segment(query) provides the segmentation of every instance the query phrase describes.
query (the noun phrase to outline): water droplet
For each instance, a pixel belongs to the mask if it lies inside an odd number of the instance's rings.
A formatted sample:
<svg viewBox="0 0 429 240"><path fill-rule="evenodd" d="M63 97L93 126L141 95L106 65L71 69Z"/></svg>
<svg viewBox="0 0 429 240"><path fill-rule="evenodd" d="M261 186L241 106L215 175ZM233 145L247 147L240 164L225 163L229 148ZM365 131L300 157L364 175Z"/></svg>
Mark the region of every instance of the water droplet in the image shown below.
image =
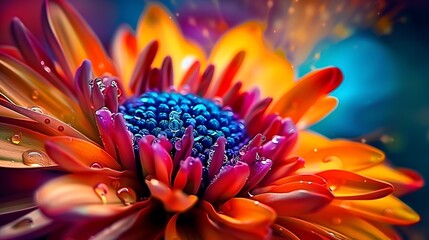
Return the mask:
<svg viewBox="0 0 429 240"><path fill-rule="evenodd" d="M334 223L336 225L340 225L342 223L342 219L338 217L334 217L333 219L332 217L332 223Z"/></svg>
<svg viewBox="0 0 429 240"><path fill-rule="evenodd" d="M90 168L93 169L102 169L103 168L102 165L96 162L95 162L91 164Z"/></svg>
<svg viewBox="0 0 429 240"><path fill-rule="evenodd" d="M50 119L47 118L44 120L45 124L49 124L51 122Z"/></svg>
<svg viewBox="0 0 429 240"><path fill-rule="evenodd" d="M106 195L108 191L108 187L104 183L100 183L98 184L94 187L94 189L95 193L99 196L103 204L106 204L107 202L107 200Z"/></svg>
<svg viewBox="0 0 429 240"><path fill-rule="evenodd" d="M48 166L52 164L53 164L45 153L41 152L37 150L28 150L22 153L22 155L23 163L28 166Z"/></svg>
<svg viewBox="0 0 429 240"><path fill-rule="evenodd" d="M179 141L176 141L174 145L176 150L179 151L182 149L182 140L177 140Z"/></svg>
<svg viewBox="0 0 429 240"><path fill-rule="evenodd" d="M120 181L115 179L116 180L112 180L111 184L112 188L116 190L117 189L119 189L120 185L121 187Z"/></svg>
<svg viewBox="0 0 429 240"><path fill-rule="evenodd" d="M254 205L259 206L260 204L260 202L258 201L254 201Z"/></svg>
<svg viewBox="0 0 429 240"><path fill-rule="evenodd" d="M127 187L123 187L117 190L117 195L123 202L127 206L132 204L136 202L137 196L136 198L136 194L133 189Z"/></svg>
<svg viewBox="0 0 429 240"><path fill-rule="evenodd" d="M313 149L314 152L318 152L318 149L316 148Z"/></svg>
<svg viewBox="0 0 429 240"><path fill-rule="evenodd" d="M279 143L281 138L283 137L277 135L272 138L272 142L275 144L278 144Z"/></svg>
<svg viewBox="0 0 429 240"><path fill-rule="evenodd" d="M32 99L34 100L38 99L38 98L40 94L39 95L39 91L35 90L33 90L32 95Z"/></svg>
<svg viewBox="0 0 429 240"><path fill-rule="evenodd" d="M42 109L40 107L34 106L29 109L35 112L43 114L44 113Z"/></svg>
<svg viewBox="0 0 429 240"><path fill-rule="evenodd" d="M62 132L63 130L64 132L64 127L63 126L59 126L58 129L58 131Z"/></svg>
<svg viewBox="0 0 429 240"><path fill-rule="evenodd" d="M394 210L390 208L387 208L383 210L383 215L388 216L393 216L394 214Z"/></svg>
<svg viewBox="0 0 429 240"><path fill-rule="evenodd" d="M19 134L15 134L11 137L11 141L12 143L17 145L21 143L22 138L22 134L20 132Z"/></svg>
<svg viewBox="0 0 429 240"><path fill-rule="evenodd" d="M361 143L366 143L367 141L367 139L363 138L361 139Z"/></svg>
<svg viewBox="0 0 429 240"><path fill-rule="evenodd" d="M20 220L13 225L12 228L17 229L27 228L31 227L32 223L33 225L33 220L30 218L24 218Z"/></svg>
<svg viewBox="0 0 429 240"><path fill-rule="evenodd" d="M180 121L176 119L173 119L169 121L169 125L168 125L170 130L173 132L175 132L179 131L181 126Z"/></svg>
<svg viewBox="0 0 429 240"><path fill-rule="evenodd" d="M338 181L334 181L330 180L332 181L328 181L327 184L330 190L333 191L337 190L339 187Z"/></svg>

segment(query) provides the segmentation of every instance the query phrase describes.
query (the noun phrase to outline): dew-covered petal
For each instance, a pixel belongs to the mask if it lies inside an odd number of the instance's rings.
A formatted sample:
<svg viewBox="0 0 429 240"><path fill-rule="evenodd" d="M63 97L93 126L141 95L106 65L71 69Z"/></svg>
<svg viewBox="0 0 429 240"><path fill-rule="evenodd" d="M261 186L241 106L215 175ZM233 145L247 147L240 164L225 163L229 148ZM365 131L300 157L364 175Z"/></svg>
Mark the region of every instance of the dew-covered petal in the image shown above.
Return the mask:
<svg viewBox="0 0 429 240"><path fill-rule="evenodd" d="M176 152L174 156L174 167L176 170L179 166L180 161L184 160L185 159L190 156L193 144L194 144L193 130L193 126L191 125L186 128L183 137L182 135L182 139L175 143Z"/></svg>
<svg viewBox="0 0 429 240"><path fill-rule="evenodd" d="M253 200L241 198L232 198L220 206L217 212L210 203L203 201L201 203L202 208L206 211L211 219L219 224L228 226L232 228L242 230L258 236L262 238L266 237L270 234L269 227L274 221L276 218L276 212L268 206Z"/></svg>
<svg viewBox="0 0 429 240"><path fill-rule="evenodd" d="M297 182L288 183L270 188L263 193L252 196L252 199L259 201L273 208L279 216L297 216L310 213L319 210L324 207L332 201L333 197L332 193L327 189L326 185L315 182L305 181L301 181Z"/></svg>
<svg viewBox="0 0 429 240"><path fill-rule="evenodd" d="M92 62L94 71L97 76L101 76L107 73L115 75L116 71L111 61L107 55L100 41L96 35L79 14L71 5L64 1L53 0L45 2L43 9L43 23L45 26L44 30L50 45L53 49L54 53L67 77L73 80L73 74L77 69L83 60L87 59Z"/></svg>
<svg viewBox="0 0 429 240"><path fill-rule="evenodd" d="M117 153L116 157L118 157L123 168L131 171L135 172L137 168L136 166L134 152L132 136L130 132L128 131L125 120L121 114L112 114L113 119L114 125L113 124L114 129L112 129L113 137Z"/></svg>
<svg viewBox="0 0 429 240"><path fill-rule="evenodd" d="M117 30L114 36L112 47L112 55L119 70L122 82L128 95L132 95L132 91L130 88L130 82L132 74L133 73L139 51L137 49L137 44L136 39L132 31L129 26L123 25Z"/></svg>
<svg viewBox="0 0 429 240"><path fill-rule="evenodd" d="M45 154L45 143L48 138L46 135L24 128L10 124L0 123L0 166L10 168L35 168L55 166L56 164Z"/></svg>
<svg viewBox="0 0 429 240"><path fill-rule="evenodd" d="M317 212L299 217L299 218L312 223L317 224L326 228L327 229L331 229L339 233L352 239L372 240L375 239L389 239L384 233L367 221L348 212L344 210L337 207L329 206Z"/></svg>
<svg viewBox="0 0 429 240"><path fill-rule="evenodd" d="M336 199L353 200L367 200L381 198L386 196L393 192L393 186L386 182L379 181L375 179L369 178L350 172L339 170L329 170L316 174L326 180L328 187L330 188Z"/></svg>
<svg viewBox="0 0 429 240"><path fill-rule="evenodd" d="M36 238L42 236L48 232L53 230L56 228L52 219L48 218L39 210L35 210L7 224L0 227L0 235L2 239L31 239Z"/></svg>
<svg viewBox="0 0 429 240"><path fill-rule="evenodd" d="M360 174L367 177L373 178L391 183L394 187L393 194L397 196L401 196L419 189L424 186L424 181L421 175L415 171L410 169L400 168L394 168L386 164L380 164L357 172Z"/></svg>
<svg viewBox="0 0 429 240"><path fill-rule="evenodd" d="M296 124L306 112L309 109L322 97L323 97L337 87L341 82L343 77L341 71L337 68L333 67L314 71L306 75L300 80L296 84L295 86L281 96L281 97L274 105L271 111L277 113L283 117L290 117Z"/></svg>
<svg viewBox="0 0 429 240"><path fill-rule="evenodd" d="M259 22L251 21L237 26L231 29L222 36L214 47L208 62L216 66L216 70L213 78L215 87L217 81L221 81L222 72L237 53L243 51L245 55L243 62L235 77L234 81L238 80L243 81L243 86L244 90L249 90L256 86L260 88L262 97L271 97L276 100L283 93L293 85L293 71L289 62L283 57L278 55L266 42L263 37L263 27Z"/></svg>
<svg viewBox="0 0 429 240"><path fill-rule="evenodd" d="M117 171L108 171L113 173L121 170L121 166L106 152L98 146L86 141L80 139L64 136L59 137L51 137L46 143L46 151L50 157L60 165L60 167L72 172L77 172L98 171L104 168Z"/></svg>
<svg viewBox="0 0 429 240"><path fill-rule="evenodd" d="M247 181L245 186L243 187L242 192L246 192L251 189L258 185L267 175L268 172L270 172L273 163L272 160L268 159L260 159L262 160L255 161L249 166L250 170L250 173Z"/></svg>
<svg viewBox="0 0 429 240"><path fill-rule="evenodd" d="M338 103L338 99L334 97L330 96L324 96L326 97L321 97L314 103L312 107L309 108L300 119L297 124L298 129L304 129L309 127L318 122L328 115L337 107Z"/></svg>
<svg viewBox="0 0 429 240"><path fill-rule="evenodd" d="M197 194L199 188L201 183L202 175L202 164L200 160L192 157L189 157L180 163L180 167L175 177L174 184L174 189L180 189L189 194Z"/></svg>
<svg viewBox="0 0 429 240"><path fill-rule="evenodd" d="M168 56L172 58L175 85L178 86L178 82L182 79L188 67L195 61L199 61L205 67L205 55L203 50L198 46L192 43L183 36L177 23L172 19L173 14L169 13L166 9L155 3L150 3L140 17L136 32L137 38L137 45L139 50L143 49L148 44L153 41L159 41L159 48L158 53L154 61L153 67L160 68L164 58Z"/></svg>
<svg viewBox="0 0 429 240"><path fill-rule="evenodd" d="M335 204L343 208L348 210L348 211L361 217L392 224L405 225L416 223L420 220L420 216L412 209L400 200L392 195L382 198L369 201L355 201L347 200L335 202Z"/></svg>
<svg viewBox="0 0 429 240"><path fill-rule="evenodd" d="M272 168L265 178L261 181L261 185L265 186L270 184L270 183L274 182L291 175L297 171L299 169L304 167L305 161L305 160L299 157L293 157L295 158L288 159L284 161L281 161L281 163L276 163Z"/></svg>
<svg viewBox="0 0 429 240"><path fill-rule="evenodd" d="M48 216L55 218L61 218L65 220L105 217L113 216L133 208L134 205L125 205L117 191L117 182L121 183L122 179L115 179L105 175L95 174L74 174L56 178L50 181L37 190L35 197L36 202L41 210Z"/></svg>
<svg viewBox="0 0 429 240"><path fill-rule="evenodd" d="M219 172L208 186L203 196L203 199L211 203L224 201L233 197L240 192L245 184L250 172L248 165L244 163L239 162L234 166L227 165L221 168L220 172Z"/></svg>
<svg viewBox="0 0 429 240"><path fill-rule="evenodd" d="M183 191L174 189L173 190L162 182L155 179L146 179L146 183L151 193L152 197L159 200L163 203L165 210L172 212L182 212L186 211L192 207L197 201L198 197L194 195L186 195Z"/></svg>
<svg viewBox="0 0 429 240"><path fill-rule="evenodd" d="M212 180L219 172L222 166L224 160L225 150L226 139L223 137L219 137L216 142L215 146L216 146L214 151L208 171L208 176L209 180Z"/></svg>

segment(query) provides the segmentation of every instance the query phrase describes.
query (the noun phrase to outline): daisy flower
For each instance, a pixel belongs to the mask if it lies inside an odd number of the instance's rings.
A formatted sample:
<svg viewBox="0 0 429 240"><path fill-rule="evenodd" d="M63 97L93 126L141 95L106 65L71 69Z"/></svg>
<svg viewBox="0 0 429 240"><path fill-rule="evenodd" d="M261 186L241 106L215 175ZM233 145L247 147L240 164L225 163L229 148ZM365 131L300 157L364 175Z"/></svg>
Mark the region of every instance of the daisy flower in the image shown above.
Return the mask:
<svg viewBox="0 0 429 240"><path fill-rule="evenodd" d="M11 33L16 46L2 46L0 53L0 134L0 164L3 178L0 211L2 219L13 219L0 228L0 237L4 239L48 237L66 239L163 239L373 239L400 238L391 225L406 225L419 221L419 215L396 197L421 187L423 181L418 174L410 170L393 168L386 163L383 152L366 144L339 139L331 140L306 129L336 108L337 100L328 94L342 82L342 72L336 67L316 70L297 81L293 81L293 68L284 57L276 53L263 38L263 25L255 21L246 22L228 30L218 41L208 56L198 45L186 39L170 13L158 4L150 3L140 18L135 34L128 26L121 27L114 38L111 56L107 54L97 37L71 5L61 0L46 0L43 6L43 27L49 47L45 49L17 18L11 22Z"/></svg>

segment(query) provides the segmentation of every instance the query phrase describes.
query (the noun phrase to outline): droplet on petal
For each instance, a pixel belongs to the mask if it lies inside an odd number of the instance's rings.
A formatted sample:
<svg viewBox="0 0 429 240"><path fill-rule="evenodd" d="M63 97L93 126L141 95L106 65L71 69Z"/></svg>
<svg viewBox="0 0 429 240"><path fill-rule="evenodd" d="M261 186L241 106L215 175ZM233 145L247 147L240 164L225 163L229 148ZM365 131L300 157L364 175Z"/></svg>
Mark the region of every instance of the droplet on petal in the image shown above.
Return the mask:
<svg viewBox="0 0 429 240"><path fill-rule="evenodd" d="M33 100L37 100L40 94L37 90L33 90L32 94L32 98Z"/></svg>
<svg viewBox="0 0 429 240"><path fill-rule="evenodd" d="M50 119L47 118L44 120L45 124L49 124L51 122Z"/></svg>
<svg viewBox="0 0 429 240"><path fill-rule="evenodd" d="M136 202L137 196L136 198L136 194L133 189L127 187L123 187L117 190L117 195L122 201L126 206L130 205Z"/></svg>
<svg viewBox="0 0 429 240"><path fill-rule="evenodd" d="M33 220L30 218L24 218L22 219L13 225L12 228L17 229L29 228L33 224Z"/></svg>
<svg viewBox="0 0 429 240"><path fill-rule="evenodd" d="M390 208L387 208L383 210L383 215L388 216L393 216L394 214L394 210Z"/></svg>
<svg viewBox="0 0 429 240"><path fill-rule="evenodd" d="M14 134L11 139L11 141L12 143L17 145L21 143L22 138L22 134L20 133L16 134Z"/></svg>
<svg viewBox="0 0 429 240"><path fill-rule="evenodd" d="M90 168L93 169L102 169L103 168L102 165L96 162L95 162L91 164Z"/></svg>
<svg viewBox="0 0 429 240"><path fill-rule="evenodd" d="M58 129L58 131L62 132L63 130L64 132L64 127L63 126L59 126Z"/></svg>
<svg viewBox="0 0 429 240"><path fill-rule="evenodd" d="M44 113L42 109L40 107L34 106L30 108L32 111L43 114Z"/></svg>
<svg viewBox="0 0 429 240"><path fill-rule="evenodd" d="M99 196L103 204L106 204L107 202L107 200L106 195L108 191L108 187L104 183L100 183L98 184L94 187L94 189L95 193Z"/></svg>
<svg viewBox="0 0 429 240"><path fill-rule="evenodd" d="M47 155L44 153L37 150L28 150L22 153L22 155L23 163L28 166L47 166L51 164L51 163Z"/></svg>
<svg viewBox="0 0 429 240"><path fill-rule="evenodd" d="M338 217L334 217L333 219L332 217L332 223L334 223L336 225L340 225L342 223L342 219Z"/></svg>

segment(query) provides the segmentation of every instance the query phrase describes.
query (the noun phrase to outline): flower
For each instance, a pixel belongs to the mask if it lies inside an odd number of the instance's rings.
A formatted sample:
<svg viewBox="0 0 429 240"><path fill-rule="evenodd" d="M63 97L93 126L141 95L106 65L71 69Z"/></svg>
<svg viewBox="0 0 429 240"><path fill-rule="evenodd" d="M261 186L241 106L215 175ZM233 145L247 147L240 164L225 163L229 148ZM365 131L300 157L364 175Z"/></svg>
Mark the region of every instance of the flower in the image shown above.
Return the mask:
<svg viewBox="0 0 429 240"><path fill-rule="evenodd" d="M416 223L420 217L396 197L419 188L423 184L420 176L411 170L395 169L384 163L385 157L381 151L366 144L342 140L330 140L306 129L335 108L338 100L327 95L342 82L342 73L334 67L314 71L294 83L292 68L286 59L276 54L263 40L261 23L247 22L233 28L223 35L208 58L198 46L184 38L170 14L157 4L150 4L138 24L136 36L126 27L120 28L114 40L111 61L94 34L75 10L63 0L45 1L43 10L44 28L54 59L49 54L17 18L12 22L11 29L16 47L3 47L0 54L1 132L4 140L0 141L1 170L7 175L10 185L6 194L34 192L35 205L28 199L7 202L0 212L7 217L37 208L0 228L1 238L22 238L49 235L60 238L95 238L202 239L331 238L382 239L399 237L390 225Z"/></svg>

